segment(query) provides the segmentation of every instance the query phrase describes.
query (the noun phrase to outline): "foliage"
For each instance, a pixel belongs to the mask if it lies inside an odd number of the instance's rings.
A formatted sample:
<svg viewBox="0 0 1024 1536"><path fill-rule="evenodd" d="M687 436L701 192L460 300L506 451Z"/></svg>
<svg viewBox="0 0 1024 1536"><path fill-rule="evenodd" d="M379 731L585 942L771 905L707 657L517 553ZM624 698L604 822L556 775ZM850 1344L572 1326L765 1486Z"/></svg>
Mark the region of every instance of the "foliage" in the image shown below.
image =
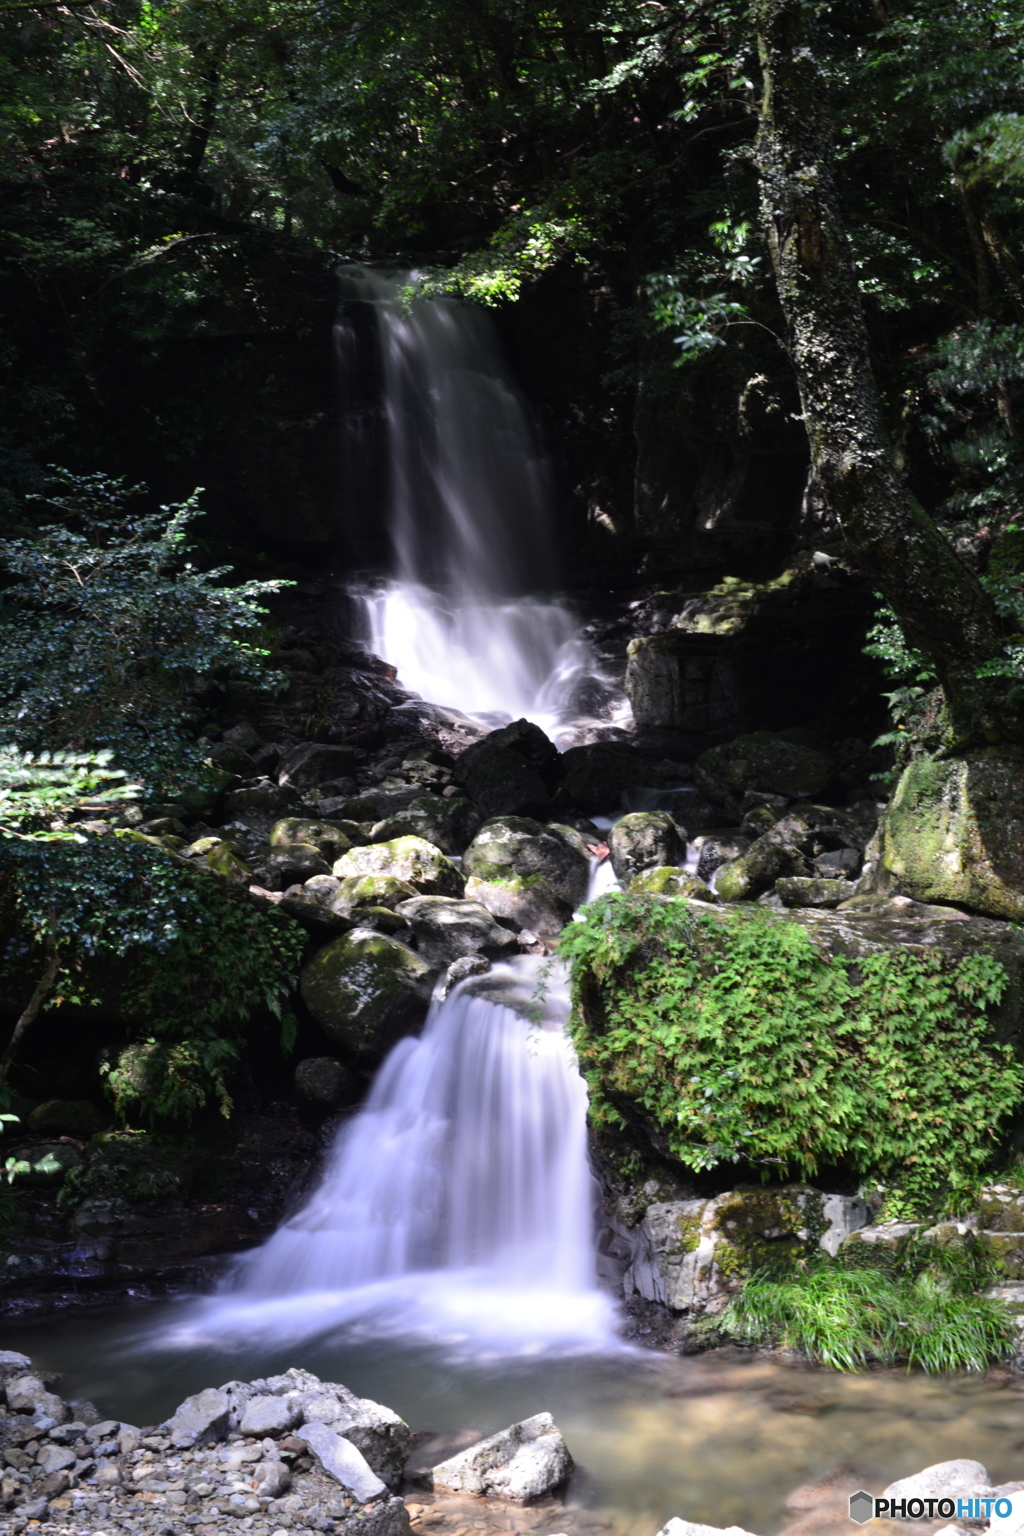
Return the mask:
<svg viewBox="0 0 1024 1536"><path fill-rule="evenodd" d="M1008 985L1003 967L984 953L950 961L941 954L894 949L856 962L824 955L802 927L753 912L695 916L683 899L614 893L593 901L564 937L560 952L572 961L574 998L572 1029L597 1124L623 1124L626 1113L643 1117L660 1149L687 1166L701 1170L726 1159L808 1176L821 1165L843 1161L858 1172L890 1178L921 1206L972 1184L998 1148L999 1126L1024 1095L1024 1070L992 1036L987 1015Z"/></svg>
<svg viewBox="0 0 1024 1536"><path fill-rule="evenodd" d="M188 557L187 528L200 514L197 497L155 513L136 513L132 505L142 491L102 475L80 476L54 469L51 493L41 500L62 518L30 536L0 541L0 563L15 580L4 593L0 655L0 723L33 748L100 750L114 755L122 769L145 778L151 790L202 775L201 755L188 741L198 695L214 682L240 679L259 689L276 686L282 678L267 670L259 638L263 610L257 599L283 585L275 580L223 586L227 568L199 571Z"/></svg>
<svg viewBox="0 0 1024 1536"><path fill-rule="evenodd" d="M0 836L51 840L55 836L76 837L73 829L59 826L62 818L74 812L99 812L138 795L140 786L123 783L127 774L110 766L112 752L45 752L38 754L21 752L12 744L0 744Z"/></svg>
<svg viewBox="0 0 1024 1536"><path fill-rule="evenodd" d="M798 1349L820 1363L841 1370L858 1370L873 1360L888 1365L900 1363L932 1373L983 1369L1009 1354L1015 1332L1010 1317L1001 1303L969 1294L931 1266L888 1273L873 1267L852 1267L823 1257L787 1274L764 1270L748 1279L740 1295L729 1302L721 1323L734 1337L756 1343Z"/></svg>
<svg viewBox="0 0 1024 1536"><path fill-rule="evenodd" d="M136 1122L187 1121L212 1101L229 1114L228 1076L239 1054L246 1025L253 1011L266 1007L280 1019L305 944L302 928L276 911L261 913L241 894L211 875L192 870L143 839L85 834L83 842L21 842L10 845L0 875L0 910L5 938L0 954L0 973L11 985L37 967L45 933L54 940L62 964L50 1006L114 1001L137 1037L105 1061L106 1087L121 1118Z"/></svg>
<svg viewBox="0 0 1024 1536"><path fill-rule="evenodd" d="M122 1129L108 1132L93 1140L85 1163L67 1173L57 1197L58 1209L74 1208L89 1198L120 1199L138 1205L153 1204L175 1200L187 1193L200 1158L177 1140L172 1143L142 1131Z"/></svg>

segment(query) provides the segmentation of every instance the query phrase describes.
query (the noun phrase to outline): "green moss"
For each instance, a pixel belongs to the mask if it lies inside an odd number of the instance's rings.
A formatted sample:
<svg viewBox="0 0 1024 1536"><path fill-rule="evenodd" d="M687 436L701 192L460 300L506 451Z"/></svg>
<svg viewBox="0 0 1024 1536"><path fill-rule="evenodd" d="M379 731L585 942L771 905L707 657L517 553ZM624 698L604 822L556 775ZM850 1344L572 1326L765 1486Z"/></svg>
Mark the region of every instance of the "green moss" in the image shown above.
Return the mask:
<svg viewBox="0 0 1024 1536"><path fill-rule="evenodd" d="M591 1092L591 1115L600 1126L644 1125L653 1144L691 1168L707 1168L727 1158L781 1177L790 1171L807 1177L822 1165L844 1162L861 1174L886 1178L924 1209L945 1192L973 1189L999 1145L1000 1129L1024 1096L1024 1069L994 1034L990 1016L1008 983L1004 968L987 953L953 957L931 950L899 948L854 961L823 954L803 927L751 910L694 913L683 900L626 893L591 902L585 921L567 928L560 951L573 962L573 1037ZM776 1226L794 1231L809 1226L810 1213L780 1213Z"/></svg>

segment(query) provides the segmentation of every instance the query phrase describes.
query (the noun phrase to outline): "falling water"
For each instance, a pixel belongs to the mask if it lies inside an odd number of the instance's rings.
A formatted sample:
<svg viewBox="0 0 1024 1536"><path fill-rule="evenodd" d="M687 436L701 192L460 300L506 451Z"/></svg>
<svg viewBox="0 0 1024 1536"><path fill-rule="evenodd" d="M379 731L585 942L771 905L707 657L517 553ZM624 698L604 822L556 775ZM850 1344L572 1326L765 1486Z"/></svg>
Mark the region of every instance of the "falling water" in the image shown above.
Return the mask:
<svg viewBox="0 0 1024 1536"><path fill-rule="evenodd" d="M593 1232L593 1186L586 1146L586 1090L563 1026L568 1003L564 978L547 978L536 997L537 963L525 957L463 984L446 1000L432 1006L422 1037L399 1041L378 1074L366 1106L340 1131L314 1194L261 1248L240 1260L229 1290L202 1303L183 1325L182 1342L194 1343L198 1335L301 1338L346 1324L385 1334L420 1334L470 1348L518 1352L543 1347L591 1348L607 1344L613 1335L611 1303L596 1289Z"/></svg>
<svg viewBox="0 0 1024 1536"><path fill-rule="evenodd" d="M572 609L549 595L555 573L550 527L547 467L523 402L504 369L488 317L480 308L444 299L403 301L410 291L410 275L390 279L352 267L342 274L343 300L339 348L343 368L352 353L349 318L354 303L370 304L376 317L386 426L386 518L391 547L391 574L387 582L356 594L371 649L397 667L400 682L431 702L453 707L493 725L526 716L554 733L563 722L580 714L581 685L592 695L598 670Z"/></svg>

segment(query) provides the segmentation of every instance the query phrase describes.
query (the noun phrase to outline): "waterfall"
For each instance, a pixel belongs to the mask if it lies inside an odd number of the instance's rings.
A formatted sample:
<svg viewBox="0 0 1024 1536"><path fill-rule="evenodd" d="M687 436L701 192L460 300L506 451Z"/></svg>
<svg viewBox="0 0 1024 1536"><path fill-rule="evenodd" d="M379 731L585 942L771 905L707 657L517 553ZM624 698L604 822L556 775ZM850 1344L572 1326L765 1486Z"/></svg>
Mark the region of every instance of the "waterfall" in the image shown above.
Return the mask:
<svg viewBox="0 0 1024 1536"><path fill-rule="evenodd" d="M445 299L409 299L413 274L390 278L349 267L341 273L342 305L338 326L340 367L351 368L354 307L369 306L375 316L383 406L386 465L385 517L391 549L389 579L354 594L370 649L397 667L399 682L432 703L454 707L494 726L525 715L552 733L582 711L581 697L594 694L599 669L570 607L549 595L555 575L547 468L524 403L505 371L489 318L481 308Z"/></svg>
<svg viewBox="0 0 1024 1536"><path fill-rule="evenodd" d="M595 1187L586 1152L586 1090L563 1026L569 1004L564 976L546 981L546 994L536 992L537 962L524 957L461 984L446 1000L432 1005L422 1037L399 1041L378 1073L367 1103L338 1133L315 1191L261 1248L240 1259L226 1291L203 1302L184 1326L187 1343L202 1335L296 1339L346 1325L381 1334L416 1334L493 1352L605 1346L613 1336L612 1303L596 1289L593 1232Z"/></svg>

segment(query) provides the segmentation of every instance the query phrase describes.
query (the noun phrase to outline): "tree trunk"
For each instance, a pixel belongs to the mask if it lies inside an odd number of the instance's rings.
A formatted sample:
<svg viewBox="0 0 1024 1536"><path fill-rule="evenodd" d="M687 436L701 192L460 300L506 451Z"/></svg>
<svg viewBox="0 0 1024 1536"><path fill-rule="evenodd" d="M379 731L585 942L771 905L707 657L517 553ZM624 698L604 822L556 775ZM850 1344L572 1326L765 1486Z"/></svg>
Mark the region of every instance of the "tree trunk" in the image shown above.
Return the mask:
<svg viewBox="0 0 1024 1536"><path fill-rule="evenodd" d="M47 958L43 973L25 1009L16 1022L10 1041L0 1060L0 1089L6 1084L7 1078L21 1039L38 1014L42 1005L55 983L59 968L59 954L53 934L56 914L50 913L50 926L45 936Z"/></svg>
<svg viewBox="0 0 1024 1536"><path fill-rule="evenodd" d="M840 215L834 175L826 81L814 53L814 0L757 0L756 15L764 88L756 150L763 216L800 391L814 474L840 525L853 560L896 612L908 642L932 660L945 695L955 747L1024 741L1024 721L1004 678L977 678L978 668L1003 654L997 617L984 590L913 496L896 464L883 422L853 262Z"/></svg>

